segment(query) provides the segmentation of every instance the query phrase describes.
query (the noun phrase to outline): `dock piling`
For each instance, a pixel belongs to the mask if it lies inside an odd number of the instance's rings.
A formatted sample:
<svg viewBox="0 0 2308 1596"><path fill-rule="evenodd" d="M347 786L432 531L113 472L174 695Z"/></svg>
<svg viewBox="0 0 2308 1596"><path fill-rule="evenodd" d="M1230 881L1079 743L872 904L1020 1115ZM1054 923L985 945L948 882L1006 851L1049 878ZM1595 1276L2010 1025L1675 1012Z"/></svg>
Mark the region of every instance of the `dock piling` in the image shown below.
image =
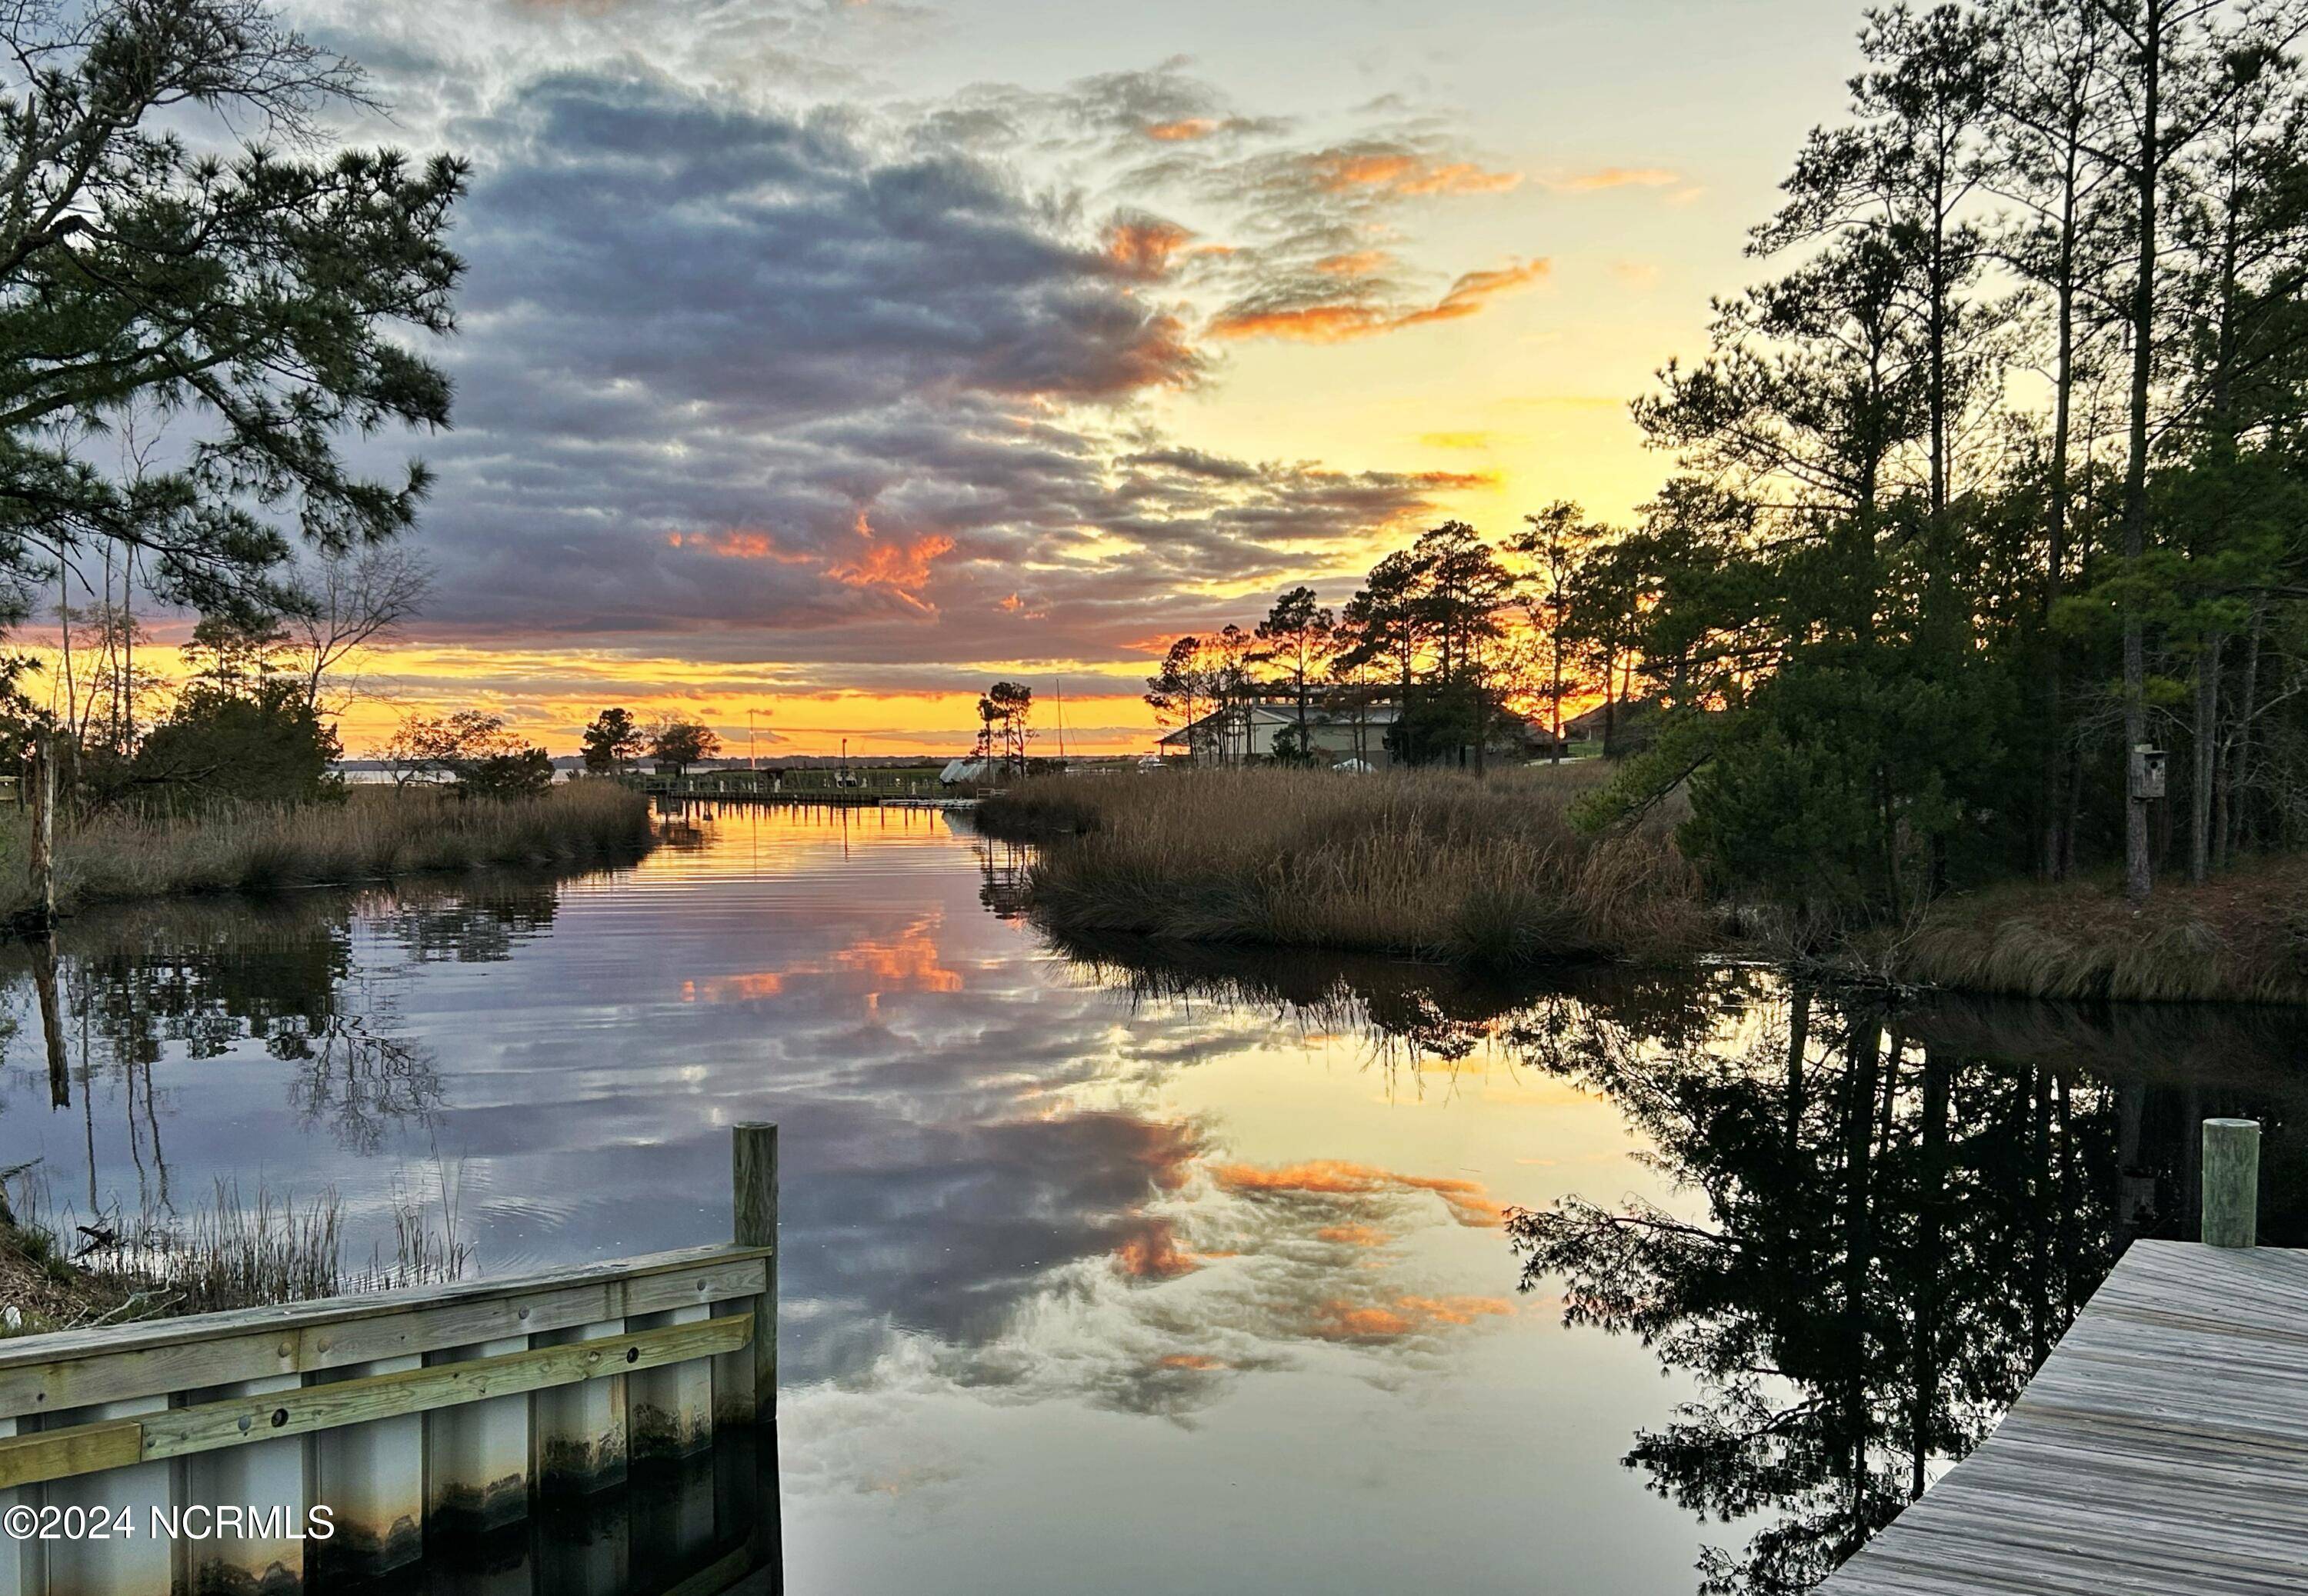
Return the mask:
<svg viewBox="0 0 2308 1596"><path fill-rule="evenodd" d="M2203 1121L2201 1152L2201 1241L2209 1247L2247 1248L2255 1246L2261 1126L2253 1120L2213 1117Z"/></svg>
<svg viewBox="0 0 2308 1596"><path fill-rule="evenodd" d="M735 1243L744 1247L776 1248L778 1226L778 1126L769 1122L745 1122L735 1126L732 1147ZM754 1303L754 1412L757 1424L769 1425L775 1418L777 1365L777 1257L773 1249L766 1260L765 1287Z"/></svg>

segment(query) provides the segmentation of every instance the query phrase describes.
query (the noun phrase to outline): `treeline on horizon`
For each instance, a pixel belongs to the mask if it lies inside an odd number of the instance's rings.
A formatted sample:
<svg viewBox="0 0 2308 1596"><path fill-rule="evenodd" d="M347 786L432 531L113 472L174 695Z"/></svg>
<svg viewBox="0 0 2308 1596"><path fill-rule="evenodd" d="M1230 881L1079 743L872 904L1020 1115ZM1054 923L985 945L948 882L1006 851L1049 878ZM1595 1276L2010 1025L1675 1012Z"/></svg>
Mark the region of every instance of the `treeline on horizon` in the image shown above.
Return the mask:
<svg viewBox="0 0 2308 1596"><path fill-rule="evenodd" d="M1718 882L1837 920L1905 918L1942 891L2020 874L2051 880L2114 867L2135 899L2167 868L2199 880L2257 852L2299 847L2308 828L2308 86L2300 60L2308 0L1998 0L1867 12L1846 116L1809 134L1749 248L1761 280L1716 303L1707 350L1667 364L1632 415L1672 473L1632 527L1603 528L1557 505L1503 545L1517 571L1455 522L1382 561L1333 618L1299 589L1258 628L1175 645L1149 699L1176 714L1271 656L1348 680L1380 669L1462 722L1510 692L1558 708L1568 691L1659 700L1655 733L1580 813L1589 828L1619 826L1687 783L1684 848ZM2168 752L2167 797L2133 799L2133 749Z"/></svg>

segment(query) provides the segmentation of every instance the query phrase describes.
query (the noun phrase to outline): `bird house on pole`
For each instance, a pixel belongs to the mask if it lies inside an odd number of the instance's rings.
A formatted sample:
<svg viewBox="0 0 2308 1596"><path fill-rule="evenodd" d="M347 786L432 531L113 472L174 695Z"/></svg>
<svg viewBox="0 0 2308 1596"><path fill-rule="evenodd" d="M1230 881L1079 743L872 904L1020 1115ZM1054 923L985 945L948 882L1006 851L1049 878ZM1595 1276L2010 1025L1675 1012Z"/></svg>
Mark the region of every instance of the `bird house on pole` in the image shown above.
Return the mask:
<svg viewBox="0 0 2308 1596"><path fill-rule="evenodd" d="M2129 765L2129 796L2135 801L2162 800L2166 795L2166 751L2143 743L2134 745L2131 751Z"/></svg>

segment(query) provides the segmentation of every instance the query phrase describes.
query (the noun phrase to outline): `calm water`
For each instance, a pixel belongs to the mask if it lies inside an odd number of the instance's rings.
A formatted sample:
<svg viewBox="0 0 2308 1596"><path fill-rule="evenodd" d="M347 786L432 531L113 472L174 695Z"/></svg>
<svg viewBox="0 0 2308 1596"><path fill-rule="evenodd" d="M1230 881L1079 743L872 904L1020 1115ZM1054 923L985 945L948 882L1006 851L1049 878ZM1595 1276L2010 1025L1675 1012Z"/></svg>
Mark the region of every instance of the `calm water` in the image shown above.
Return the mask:
<svg viewBox="0 0 2308 1596"><path fill-rule="evenodd" d="M1489 991L1412 966L1050 948L1012 914L1018 857L932 811L690 810L638 868L611 875L84 917L62 938L62 1028L71 1104L56 1108L23 948L9 956L0 1168L34 1159L58 1207L202 1206L220 1177L306 1195L333 1186L362 1257L406 1208L448 1214L488 1274L720 1240L728 1232L727 1126L753 1118L782 1124L785 1539L797 1592L1546 1591L1596 1593L1800 1590L1984 1429L2130 1236L2188 1233L2192 1126L2207 1112L2252 1111L2269 1123L2266 1240L2299 1240L2308 1196L2293 1024L2266 1012L2092 1012L2038 1004L1839 1002L1741 969ZM1519 1248L1502 1222L1510 1208L1554 1214Z"/></svg>

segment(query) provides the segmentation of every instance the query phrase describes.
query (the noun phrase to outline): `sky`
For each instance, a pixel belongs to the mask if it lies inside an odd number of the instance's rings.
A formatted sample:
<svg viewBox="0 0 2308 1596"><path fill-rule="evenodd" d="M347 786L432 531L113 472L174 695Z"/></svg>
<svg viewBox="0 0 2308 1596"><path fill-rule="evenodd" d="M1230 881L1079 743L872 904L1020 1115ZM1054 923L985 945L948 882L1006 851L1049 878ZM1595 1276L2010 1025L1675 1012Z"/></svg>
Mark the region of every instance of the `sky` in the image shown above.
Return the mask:
<svg viewBox="0 0 2308 1596"><path fill-rule="evenodd" d="M439 573L422 620L366 665L343 729L349 753L368 752L403 713L483 707L561 753L603 705L703 719L740 751L866 755L959 751L979 691L1003 676L1062 699L1069 751L1150 747L1142 679L1169 636L1259 617L1278 593L1305 581L1335 605L1379 554L1454 515L1498 537L1556 498L1623 519L1665 474L1625 409L1666 357L1702 348L1709 302L1756 275L1741 250L1806 127L1837 116L1855 60L1855 0L1174 1L1156 7L1021 0L303 0L289 13L312 38L362 63L392 116L341 122L347 142L456 151L473 165L452 242L468 263L458 334L430 348L457 384L452 431L359 442L375 464L420 453L440 475L415 537Z"/></svg>

